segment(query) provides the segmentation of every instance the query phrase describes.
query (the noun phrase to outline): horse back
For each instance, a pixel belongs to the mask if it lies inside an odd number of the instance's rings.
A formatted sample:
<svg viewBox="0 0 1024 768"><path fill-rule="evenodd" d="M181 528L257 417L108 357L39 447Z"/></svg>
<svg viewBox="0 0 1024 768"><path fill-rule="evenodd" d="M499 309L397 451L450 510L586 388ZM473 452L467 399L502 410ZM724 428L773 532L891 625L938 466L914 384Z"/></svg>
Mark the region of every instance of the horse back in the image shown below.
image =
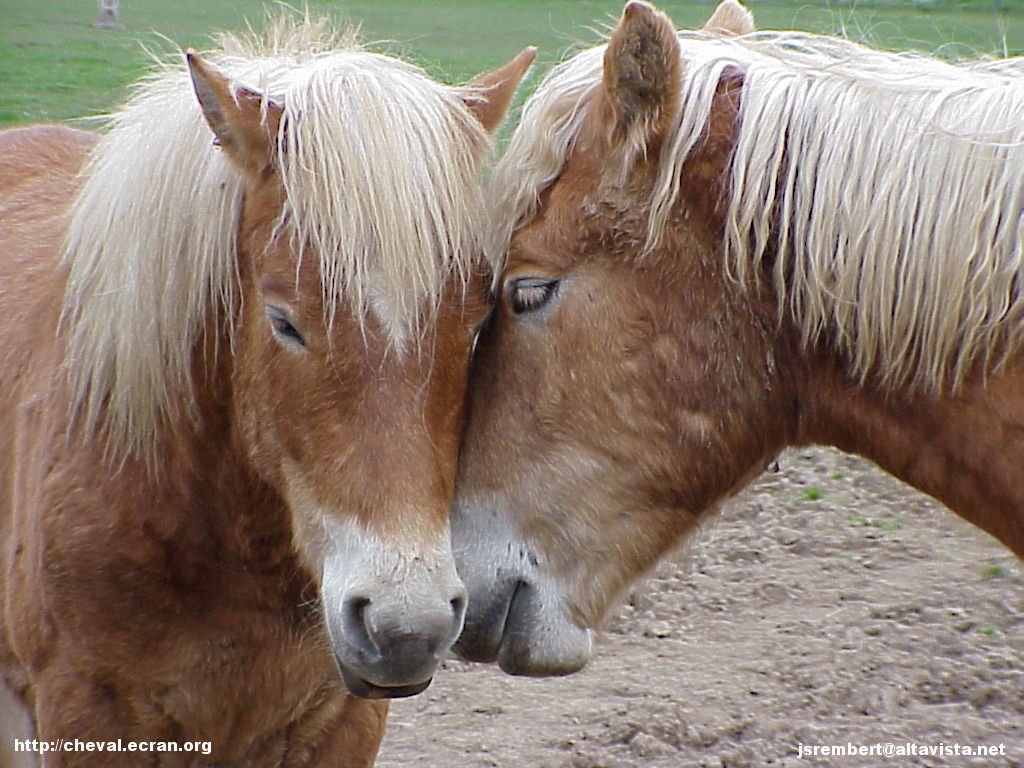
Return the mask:
<svg viewBox="0 0 1024 768"><path fill-rule="evenodd" d="M34 329L52 325L51 318L38 314L45 307L51 315L57 312L63 294L64 272L60 267L60 250L70 208L78 183L77 178L97 137L85 132L60 126L37 126L0 132L0 311L0 358L5 364L0 370L0 380L7 380L11 353L28 344L28 337L35 337Z"/></svg>
<svg viewBox="0 0 1024 768"><path fill-rule="evenodd" d="M5 230L26 220L37 219L56 208L67 208L69 203L68 194L88 155L99 137L95 134L59 125L41 125L0 131L0 209L5 213L0 225Z"/></svg>
<svg viewBox="0 0 1024 768"><path fill-rule="evenodd" d="M45 351L52 348L64 289L65 271L60 264L60 251L79 174L97 137L86 132L49 124L0 132L0 296L0 417L7 426L11 398L18 398L31 383L26 376L30 361L46 356Z"/></svg>

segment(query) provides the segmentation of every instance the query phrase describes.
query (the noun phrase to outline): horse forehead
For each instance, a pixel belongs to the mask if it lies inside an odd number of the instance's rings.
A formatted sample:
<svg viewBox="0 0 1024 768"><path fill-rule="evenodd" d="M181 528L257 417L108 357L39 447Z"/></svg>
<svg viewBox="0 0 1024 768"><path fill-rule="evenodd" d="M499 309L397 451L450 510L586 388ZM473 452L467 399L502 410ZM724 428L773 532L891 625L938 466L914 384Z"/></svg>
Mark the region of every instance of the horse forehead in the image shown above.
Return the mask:
<svg viewBox="0 0 1024 768"><path fill-rule="evenodd" d="M558 268L567 268L581 256L583 243L593 236L595 227L600 228L596 198L591 197L594 187L578 176L562 174L540 196L537 212L514 231L509 248L506 271L516 266L530 263Z"/></svg>
<svg viewBox="0 0 1024 768"><path fill-rule="evenodd" d="M550 221L544 218L536 218L513 233L503 271L506 274L528 266L538 266L555 268L560 265L559 253L565 251L559 247L557 231L552 232L553 227Z"/></svg>
<svg viewBox="0 0 1024 768"><path fill-rule="evenodd" d="M635 236L626 244L621 233L620 223L599 205L586 203L578 206L563 216L543 216L513 234L504 271L508 273L532 267L554 274L567 272L603 255L622 256L630 244L635 245L638 240Z"/></svg>

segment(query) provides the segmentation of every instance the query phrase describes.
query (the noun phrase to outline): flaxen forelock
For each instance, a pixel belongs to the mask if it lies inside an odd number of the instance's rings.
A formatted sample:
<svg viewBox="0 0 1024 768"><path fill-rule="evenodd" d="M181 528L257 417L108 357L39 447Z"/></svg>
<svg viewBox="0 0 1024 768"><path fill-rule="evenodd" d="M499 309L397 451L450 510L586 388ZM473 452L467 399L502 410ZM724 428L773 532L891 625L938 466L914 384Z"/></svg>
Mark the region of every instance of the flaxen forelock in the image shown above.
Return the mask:
<svg viewBox="0 0 1024 768"><path fill-rule="evenodd" d="M275 232L291 239L298 256L319 259L328 324L343 309L362 318L374 311L396 347L415 342L441 300L443 288L452 276L467 280L481 254L479 235L483 213L478 167L489 143L486 134L465 106L465 92L435 83L416 67L360 48L351 35L336 36L322 21L287 18L272 25L265 38L223 36L220 49L205 56L237 86L257 89L284 106L276 160L287 199ZM62 323L68 338L67 368L71 381L73 415L91 431L104 426L109 447L120 454L151 447L165 415L177 399L191 400L191 353L204 323L237 303L236 235L242 205L243 177L212 144L184 65L178 62L145 81L122 110L114 114L83 175L82 191L74 202L64 258L70 269Z"/></svg>

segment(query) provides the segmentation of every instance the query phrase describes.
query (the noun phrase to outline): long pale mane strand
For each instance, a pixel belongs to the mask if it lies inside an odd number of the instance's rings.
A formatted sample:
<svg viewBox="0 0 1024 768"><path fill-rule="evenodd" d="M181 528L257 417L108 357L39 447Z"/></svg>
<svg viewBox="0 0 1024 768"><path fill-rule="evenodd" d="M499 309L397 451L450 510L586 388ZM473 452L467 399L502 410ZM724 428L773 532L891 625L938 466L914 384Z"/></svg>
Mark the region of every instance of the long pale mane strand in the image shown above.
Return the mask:
<svg viewBox="0 0 1024 768"><path fill-rule="evenodd" d="M276 160L287 200L274 233L291 239L298 257L318 258L328 325L342 307L362 320L372 311L398 347L415 340L437 306L449 275L469 276L481 251L478 239L484 211L477 169L489 140L464 104L462 92L436 83L412 65L358 48L352 35L338 36L322 21L283 16L262 36L223 36L220 50L204 55L236 85L259 89L284 106ZM192 403L191 356L204 324L221 316L230 326L238 297L236 235L244 201L242 175L215 149L180 59L140 84L130 102L114 116L83 175L83 187L73 205L64 258L70 269L63 314L73 414L91 432L103 426L109 446L118 454L150 449L168 415L180 416Z"/></svg>
<svg viewBox="0 0 1024 768"><path fill-rule="evenodd" d="M778 32L731 39L680 33L684 75L680 112L673 133L663 145L660 175L650 201L649 248L659 243L681 191L684 163L704 137L718 80L726 69L741 72L744 78L724 245L728 270L745 286L760 276L765 258L773 258L772 279L781 312L790 312L809 343L828 338L848 357L853 376L877 376L884 387L914 386L933 392L954 390L970 372L995 370L1023 341L1024 300L1021 296L1024 153L1024 66L1019 59L955 65L916 55L879 52L836 38ZM600 82L603 48L598 46L554 69L524 110L523 120L495 174L492 188L498 215L488 243L496 254L517 223L532 215L540 192L557 177L586 118L583 104Z"/></svg>

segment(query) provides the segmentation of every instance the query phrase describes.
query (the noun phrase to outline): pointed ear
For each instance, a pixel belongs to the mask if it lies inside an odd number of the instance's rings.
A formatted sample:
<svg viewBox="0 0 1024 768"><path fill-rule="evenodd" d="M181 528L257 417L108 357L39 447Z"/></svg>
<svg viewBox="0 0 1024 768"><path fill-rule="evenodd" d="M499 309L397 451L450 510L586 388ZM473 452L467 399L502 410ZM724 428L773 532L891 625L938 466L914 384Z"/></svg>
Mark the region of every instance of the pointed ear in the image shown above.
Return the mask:
<svg viewBox="0 0 1024 768"><path fill-rule="evenodd" d="M682 73L678 38L674 26L668 17L645 2L634 0L626 5L621 18L609 40L604 58L603 87L609 109L609 134L613 143L625 143L630 152L645 152L647 147L659 141L669 129L678 104Z"/></svg>
<svg viewBox="0 0 1024 768"><path fill-rule="evenodd" d="M270 166L274 154L283 107L256 91L243 87L232 88L226 76L200 58L198 54L189 51L186 56L195 92L204 116L214 135L214 143L224 149L232 159L246 169L258 172Z"/></svg>
<svg viewBox="0 0 1024 768"><path fill-rule="evenodd" d="M726 36L739 36L753 34L756 30L752 14L749 10L736 0L722 0L702 29L708 33Z"/></svg>
<svg viewBox="0 0 1024 768"><path fill-rule="evenodd" d="M536 48L531 46L521 51L513 60L499 68L476 78L466 86L470 92L464 97L468 107L487 132L493 132L501 123L507 112L519 83L532 64L536 56Z"/></svg>

